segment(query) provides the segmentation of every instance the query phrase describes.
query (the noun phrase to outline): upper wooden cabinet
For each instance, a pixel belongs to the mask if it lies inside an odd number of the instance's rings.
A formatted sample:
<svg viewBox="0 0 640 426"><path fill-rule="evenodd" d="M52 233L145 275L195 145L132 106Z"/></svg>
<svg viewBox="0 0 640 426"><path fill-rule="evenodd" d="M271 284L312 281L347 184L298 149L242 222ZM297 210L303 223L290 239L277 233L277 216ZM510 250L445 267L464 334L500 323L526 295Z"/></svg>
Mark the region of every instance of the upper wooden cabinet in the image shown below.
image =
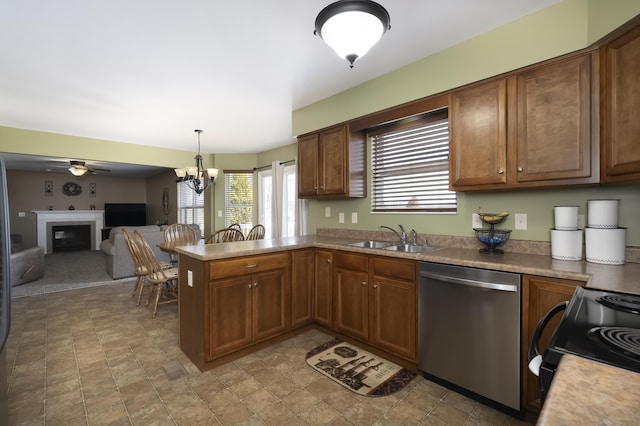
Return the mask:
<svg viewBox="0 0 640 426"><path fill-rule="evenodd" d="M366 177L365 140L363 132L350 132L348 125L341 125L315 133L302 136L298 139L298 192L300 198L337 198L364 197L366 193Z"/></svg>
<svg viewBox="0 0 640 426"><path fill-rule="evenodd" d="M602 97L601 111L602 123L601 129L602 159L602 182L640 181L640 121L637 116L640 109L640 27L637 27L601 47Z"/></svg>
<svg viewBox="0 0 640 426"><path fill-rule="evenodd" d="M451 132L450 181L452 190L477 190L527 188L594 183L599 181L597 132L598 56L594 50L549 61L501 78L494 79L452 92L450 100L450 126Z"/></svg>

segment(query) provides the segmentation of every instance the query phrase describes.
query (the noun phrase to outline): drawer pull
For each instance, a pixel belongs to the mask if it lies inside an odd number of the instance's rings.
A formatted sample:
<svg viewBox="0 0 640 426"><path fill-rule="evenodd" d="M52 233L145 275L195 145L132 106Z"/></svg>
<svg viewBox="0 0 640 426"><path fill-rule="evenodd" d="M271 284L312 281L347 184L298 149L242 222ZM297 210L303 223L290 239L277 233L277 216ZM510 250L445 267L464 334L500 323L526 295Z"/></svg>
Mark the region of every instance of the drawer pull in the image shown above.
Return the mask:
<svg viewBox="0 0 640 426"><path fill-rule="evenodd" d="M254 268L260 265L258 263L254 263L254 264L245 265L245 268L250 269L250 268Z"/></svg>
<svg viewBox="0 0 640 426"><path fill-rule="evenodd" d="M361 283L364 287L365 285L366 287L367 283L366 281L362 281Z"/></svg>

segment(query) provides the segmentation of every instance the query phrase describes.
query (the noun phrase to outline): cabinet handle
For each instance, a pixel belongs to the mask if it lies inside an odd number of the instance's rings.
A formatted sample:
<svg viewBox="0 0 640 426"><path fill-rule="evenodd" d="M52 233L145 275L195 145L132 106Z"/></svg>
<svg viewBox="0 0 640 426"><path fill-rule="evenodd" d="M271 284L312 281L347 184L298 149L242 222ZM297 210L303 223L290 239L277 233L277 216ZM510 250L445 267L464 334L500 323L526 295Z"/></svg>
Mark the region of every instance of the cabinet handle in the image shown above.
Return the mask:
<svg viewBox="0 0 640 426"><path fill-rule="evenodd" d="M504 169L500 168L499 170L498 168L498 174L504 174Z"/></svg>
<svg viewBox="0 0 640 426"><path fill-rule="evenodd" d="M519 172L523 172L524 171L523 167L517 167L517 171Z"/></svg>
<svg viewBox="0 0 640 426"><path fill-rule="evenodd" d="M251 282L248 286L248 288L250 288L251 289L253 285Z"/></svg>
<svg viewBox="0 0 640 426"><path fill-rule="evenodd" d="M366 286L367 284L364 280L363 282L362 280L361 285Z"/></svg>
<svg viewBox="0 0 640 426"><path fill-rule="evenodd" d="M327 263L332 263L332 259L327 259Z"/></svg>
<svg viewBox="0 0 640 426"><path fill-rule="evenodd" d="M324 190L324 186L320 186L320 190Z"/></svg>
<svg viewBox="0 0 640 426"><path fill-rule="evenodd" d="M258 285L257 281L256 283L253 283L253 286L254 288L258 286Z"/></svg>
<svg viewBox="0 0 640 426"><path fill-rule="evenodd" d="M375 289L377 289L377 284L374 284L373 287Z"/></svg>
<svg viewBox="0 0 640 426"><path fill-rule="evenodd" d="M257 263L253 263L255 264L250 264L245 266L245 268L254 268L260 265Z"/></svg>

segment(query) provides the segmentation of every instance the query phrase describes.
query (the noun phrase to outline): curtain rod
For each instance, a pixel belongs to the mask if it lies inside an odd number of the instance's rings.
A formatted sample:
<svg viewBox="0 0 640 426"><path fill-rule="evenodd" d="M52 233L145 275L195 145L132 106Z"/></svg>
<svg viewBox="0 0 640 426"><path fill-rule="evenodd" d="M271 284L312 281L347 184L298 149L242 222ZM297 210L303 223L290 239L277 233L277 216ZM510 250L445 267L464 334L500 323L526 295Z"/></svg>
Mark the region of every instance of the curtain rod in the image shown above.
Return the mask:
<svg viewBox="0 0 640 426"><path fill-rule="evenodd" d="M273 166L271 165L264 165L266 166L255 167L254 166L253 171L257 171L265 169L270 168ZM290 160L284 161L279 162L280 165L295 163L295 159Z"/></svg>

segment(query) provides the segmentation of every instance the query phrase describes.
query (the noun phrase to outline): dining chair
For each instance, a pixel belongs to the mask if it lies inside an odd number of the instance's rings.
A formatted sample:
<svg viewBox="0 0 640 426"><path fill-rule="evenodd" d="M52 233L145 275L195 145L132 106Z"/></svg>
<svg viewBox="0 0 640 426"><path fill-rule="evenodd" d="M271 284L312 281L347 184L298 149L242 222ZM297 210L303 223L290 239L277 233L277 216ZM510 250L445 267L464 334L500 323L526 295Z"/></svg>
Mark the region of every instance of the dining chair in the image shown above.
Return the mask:
<svg viewBox="0 0 640 426"><path fill-rule="evenodd" d="M205 241L206 244L216 243L220 243L238 241L242 241L245 239L243 233L237 229L233 228L224 228L216 231L208 237Z"/></svg>
<svg viewBox="0 0 640 426"><path fill-rule="evenodd" d="M177 263L177 254L172 249L179 246L189 245L193 245L197 244L196 233L194 229L188 224L172 224L167 227L164 232L164 249L169 251L171 262L173 264Z"/></svg>
<svg viewBox="0 0 640 426"><path fill-rule="evenodd" d="M147 270L141 257L141 254L137 245L133 238L126 228L123 228L122 231L129 251L132 257L136 279L131 297L134 297L137 293L138 295L136 306L140 304L141 295L143 291L144 284L147 273Z"/></svg>
<svg viewBox="0 0 640 426"><path fill-rule="evenodd" d="M265 228L262 224L257 224L248 232L245 239L248 240L257 240L264 239L265 233Z"/></svg>
<svg viewBox="0 0 640 426"><path fill-rule="evenodd" d="M160 304L174 303L178 301L178 268L164 268L162 264L158 259L148 243L138 231L134 230L137 245L140 251L142 260L147 272L145 279L149 286L147 298L146 307L150 305L153 294L155 290L155 299L154 308L152 316L154 319L157 315L157 311Z"/></svg>
<svg viewBox="0 0 640 426"><path fill-rule="evenodd" d="M235 223L232 224L228 226L228 228L232 228L236 229L240 231L242 231L242 229L240 225L241 224Z"/></svg>

